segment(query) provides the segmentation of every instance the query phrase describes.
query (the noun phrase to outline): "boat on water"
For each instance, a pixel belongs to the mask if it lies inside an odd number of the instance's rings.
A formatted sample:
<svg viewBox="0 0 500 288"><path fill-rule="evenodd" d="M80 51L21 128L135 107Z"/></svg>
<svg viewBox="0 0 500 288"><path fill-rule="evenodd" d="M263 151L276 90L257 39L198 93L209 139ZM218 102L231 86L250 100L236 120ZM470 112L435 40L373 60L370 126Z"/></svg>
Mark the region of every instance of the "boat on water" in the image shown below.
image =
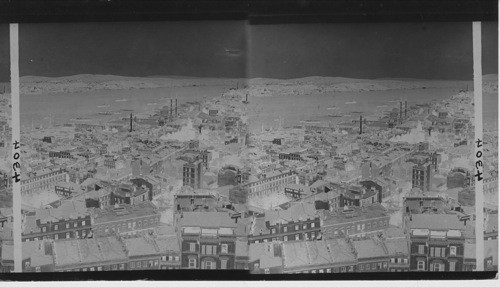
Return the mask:
<svg viewBox="0 0 500 288"><path fill-rule="evenodd" d="M358 102L354 101L348 101L350 102L345 102L345 104L355 104Z"/></svg>
<svg viewBox="0 0 500 288"><path fill-rule="evenodd" d="M127 102L128 100L124 98L120 99L115 100L115 102Z"/></svg>
<svg viewBox="0 0 500 288"><path fill-rule="evenodd" d="M109 105L99 105L96 107L101 108L107 108L111 106Z"/></svg>

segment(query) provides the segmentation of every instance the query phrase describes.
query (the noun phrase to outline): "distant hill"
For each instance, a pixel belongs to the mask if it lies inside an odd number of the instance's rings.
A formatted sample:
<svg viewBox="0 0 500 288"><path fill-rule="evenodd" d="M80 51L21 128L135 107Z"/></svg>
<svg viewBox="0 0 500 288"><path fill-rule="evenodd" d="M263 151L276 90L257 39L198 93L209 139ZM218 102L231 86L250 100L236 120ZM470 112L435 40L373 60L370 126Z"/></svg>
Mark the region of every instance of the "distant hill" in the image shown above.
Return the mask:
<svg viewBox="0 0 500 288"><path fill-rule="evenodd" d="M237 86L241 89L244 83L249 86L249 92L255 96L260 97L271 96L275 93L282 94L309 93L354 92L387 90L410 89L439 88L452 87L462 89L473 81L424 80L414 79L356 79L340 77L329 77L315 76L293 79L270 79L264 78L242 79L206 78L175 76L162 76L134 77L110 75L101 75L82 74L62 77L21 76L21 94L70 93L100 90L121 89L150 89L172 87L205 86L226 86L236 88ZM485 88L492 91L498 86L498 75L494 74L484 75L483 81L488 83Z"/></svg>

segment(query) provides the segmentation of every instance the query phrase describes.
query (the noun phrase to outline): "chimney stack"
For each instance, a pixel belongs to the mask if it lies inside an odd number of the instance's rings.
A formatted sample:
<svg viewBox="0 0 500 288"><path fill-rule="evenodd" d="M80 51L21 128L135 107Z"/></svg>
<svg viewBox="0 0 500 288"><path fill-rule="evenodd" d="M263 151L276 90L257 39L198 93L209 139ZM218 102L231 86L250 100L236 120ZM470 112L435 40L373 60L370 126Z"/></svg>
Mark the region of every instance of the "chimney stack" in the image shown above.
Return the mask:
<svg viewBox="0 0 500 288"><path fill-rule="evenodd" d="M404 116L406 120L407 117L407 100L405 100L405 113Z"/></svg>
<svg viewBox="0 0 500 288"><path fill-rule="evenodd" d="M362 124L363 126L362 119L362 115L360 115L360 130L359 134L361 135L363 133L362 130Z"/></svg>
<svg viewBox="0 0 500 288"><path fill-rule="evenodd" d="M132 114L131 112L130 117L130 132L134 131L133 130L133 123L132 120L133 122Z"/></svg>
<svg viewBox="0 0 500 288"><path fill-rule="evenodd" d="M399 120L401 121L399 121L401 125L402 121L402 101L400 101L400 115Z"/></svg>
<svg viewBox="0 0 500 288"><path fill-rule="evenodd" d="M170 120L172 120L173 116L173 99L170 99Z"/></svg>

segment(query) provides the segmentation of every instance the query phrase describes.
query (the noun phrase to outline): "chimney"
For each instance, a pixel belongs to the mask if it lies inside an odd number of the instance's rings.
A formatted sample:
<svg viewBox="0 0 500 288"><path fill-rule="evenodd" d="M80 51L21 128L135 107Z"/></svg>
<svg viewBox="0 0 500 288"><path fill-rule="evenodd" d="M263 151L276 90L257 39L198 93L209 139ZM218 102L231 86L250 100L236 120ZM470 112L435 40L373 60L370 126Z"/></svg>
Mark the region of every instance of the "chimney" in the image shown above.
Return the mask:
<svg viewBox="0 0 500 288"><path fill-rule="evenodd" d="M405 111L404 116L406 120L407 117L407 102L405 99Z"/></svg>
<svg viewBox="0 0 500 288"><path fill-rule="evenodd" d="M173 116L173 99L170 99L170 120L172 120Z"/></svg>
<svg viewBox="0 0 500 288"><path fill-rule="evenodd" d="M132 114L131 112L130 117L130 132L134 131L133 130L133 129Z"/></svg>
<svg viewBox="0 0 500 288"><path fill-rule="evenodd" d="M178 114L177 111L178 111L177 108L177 97L175 100L175 114L176 118Z"/></svg>
<svg viewBox="0 0 500 288"><path fill-rule="evenodd" d="M399 119L401 125L402 122L402 101L400 101L400 116Z"/></svg>
<svg viewBox="0 0 500 288"><path fill-rule="evenodd" d="M359 134L361 135L363 133L362 130L362 125L363 125L362 121L362 117L360 114L360 130Z"/></svg>

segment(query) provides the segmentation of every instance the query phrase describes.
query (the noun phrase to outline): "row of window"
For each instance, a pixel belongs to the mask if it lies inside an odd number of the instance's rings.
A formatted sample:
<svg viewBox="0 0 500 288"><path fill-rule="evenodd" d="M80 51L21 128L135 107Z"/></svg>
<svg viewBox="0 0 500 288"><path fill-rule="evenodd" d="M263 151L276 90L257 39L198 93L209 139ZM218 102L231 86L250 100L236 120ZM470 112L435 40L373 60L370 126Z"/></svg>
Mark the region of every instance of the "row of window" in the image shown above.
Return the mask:
<svg viewBox="0 0 500 288"><path fill-rule="evenodd" d="M330 268L323 269L319 269L307 270L303 271L295 272L295 274L306 274L313 273L311 274L320 273L339 273L354 272L354 266L352 265L350 266L346 266ZM268 274L268 269L265 270L266 274Z"/></svg>
<svg viewBox="0 0 500 288"><path fill-rule="evenodd" d="M98 233L108 233L111 231L115 231L119 233L122 231L130 230L138 228L143 228L150 227L155 225L159 222L159 218L155 217L156 218L153 218L135 221L128 221L126 224L125 222L116 224L117 225L106 225L96 227L95 230Z"/></svg>
<svg viewBox="0 0 500 288"><path fill-rule="evenodd" d="M214 260L208 259L206 259L201 261L201 267L199 268L209 270L217 269L217 264ZM192 257L188 259L188 268L191 269L196 269L197 267L197 259L193 257ZM228 266L228 259L226 259L222 258L221 260L220 258L220 268L218 269L228 269L227 264Z"/></svg>
<svg viewBox="0 0 500 288"><path fill-rule="evenodd" d="M179 256L161 256L161 261L179 261Z"/></svg>
<svg viewBox="0 0 500 288"><path fill-rule="evenodd" d="M133 261L129 262L129 265L130 269L140 269L145 268L143 269L151 268L155 268L159 266L159 260L145 260L141 261Z"/></svg>
<svg viewBox="0 0 500 288"><path fill-rule="evenodd" d="M378 270L387 269L388 265L388 263L386 262L378 262L374 263L368 263L364 264L362 263L358 265L359 270L362 271Z"/></svg>
<svg viewBox="0 0 500 288"><path fill-rule="evenodd" d="M32 241L47 239L56 239L54 240L63 239L68 239L73 238L72 235L75 238L85 238L90 233L86 230L77 230L79 231L70 232L55 234L51 235L47 235L38 237L28 238L23 239L23 241L27 242Z"/></svg>
<svg viewBox="0 0 500 288"><path fill-rule="evenodd" d="M201 254L208 255L216 255L217 253L217 245L201 245ZM221 244L220 254L228 254L229 252L228 247L229 249L229 244ZM196 245L196 243L189 243L189 252L197 252Z"/></svg>
<svg viewBox="0 0 500 288"><path fill-rule="evenodd" d="M63 229L68 229L73 228L82 227L86 226L90 224L90 221L84 220L80 221L70 222L65 223L65 225L61 224L62 225L56 224L54 224L53 229L54 231L58 231L60 227ZM42 226L42 232L47 232L47 230L48 226ZM63 228L64 227L66 228Z"/></svg>
<svg viewBox="0 0 500 288"><path fill-rule="evenodd" d="M296 224L296 225L293 226L294 228L293 232L294 231L300 231L301 229L300 230L301 226L303 230L315 228L316 227L316 223L312 222L308 223L305 223L301 225ZM284 226L282 227L283 233L287 233L288 231L288 226ZM271 234L276 234L276 228L271 228ZM278 232L279 234L279 231Z"/></svg>
<svg viewBox="0 0 500 288"><path fill-rule="evenodd" d="M445 270L445 266L443 263L435 262L436 263L431 263L429 266L429 271L438 272L446 271ZM417 271L426 271L426 264L424 260L421 260L417 262ZM449 264L449 270L447 271L456 271L456 262L454 261L450 261Z"/></svg>
<svg viewBox="0 0 500 288"><path fill-rule="evenodd" d="M430 256L433 257L442 257L453 256L457 256L457 246L450 246L448 251L449 253L450 254L446 255L447 250L446 247L430 247ZM426 254L426 250L425 248L426 246L422 244L419 244L421 245L417 245L418 249L417 253L420 254Z"/></svg>
<svg viewBox="0 0 500 288"><path fill-rule="evenodd" d="M406 258L391 258L390 262L394 264L408 264L408 259Z"/></svg>
<svg viewBox="0 0 500 288"><path fill-rule="evenodd" d="M338 229L334 229L334 236L338 236L340 232L345 235L360 233L365 231L365 229L369 231L388 226L388 220L378 220L380 221L375 221L371 222L348 226L343 227Z"/></svg>
<svg viewBox="0 0 500 288"><path fill-rule="evenodd" d="M287 241L300 240L302 239L307 240L314 240L319 235L319 231L317 235L315 231L310 231L312 232L309 232L301 234L284 235L283 237L283 241ZM279 238L281 237L274 237L270 239L254 240L254 243L265 243L269 241L269 240L274 241L282 240ZM303 235L303 237L299 236L302 235Z"/></svg>

